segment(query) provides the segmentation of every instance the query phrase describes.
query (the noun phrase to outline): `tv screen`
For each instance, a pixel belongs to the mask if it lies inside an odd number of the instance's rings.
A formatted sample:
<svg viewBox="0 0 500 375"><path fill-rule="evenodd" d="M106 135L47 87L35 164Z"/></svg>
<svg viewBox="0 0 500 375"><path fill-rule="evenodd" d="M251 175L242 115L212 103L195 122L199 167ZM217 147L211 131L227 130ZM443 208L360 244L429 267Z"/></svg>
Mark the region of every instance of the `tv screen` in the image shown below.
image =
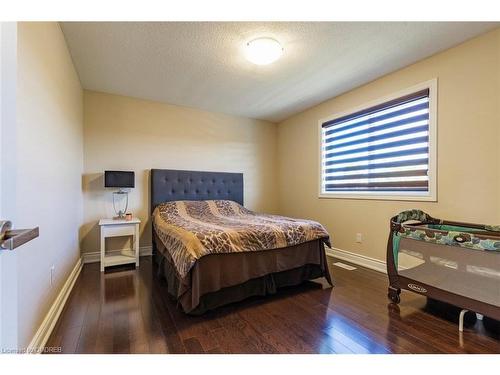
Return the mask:
<svg viewBox="0 0 500 375"><path fill-rule="evenodd" d="M126 188L134 188L135 184L135 177L133 171L105 171L105 175L104 178L105 182L104 187Z"/></svg>

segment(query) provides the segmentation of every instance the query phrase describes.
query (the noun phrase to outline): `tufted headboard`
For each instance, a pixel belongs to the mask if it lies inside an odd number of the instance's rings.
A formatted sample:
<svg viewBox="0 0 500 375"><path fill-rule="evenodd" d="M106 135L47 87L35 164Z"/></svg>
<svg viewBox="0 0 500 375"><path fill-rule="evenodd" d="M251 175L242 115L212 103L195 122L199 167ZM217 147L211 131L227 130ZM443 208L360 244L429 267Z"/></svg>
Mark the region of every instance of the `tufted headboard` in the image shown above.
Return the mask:
<svg viewBox="0 0 500 375"><path fill-rule="evenodd" d="M152 213L158 204L169 201L182 200L199 200L222 199L235 201L243 205L243 173L211 172L157 169L151 169L150 178L150 213Z"/></svg>

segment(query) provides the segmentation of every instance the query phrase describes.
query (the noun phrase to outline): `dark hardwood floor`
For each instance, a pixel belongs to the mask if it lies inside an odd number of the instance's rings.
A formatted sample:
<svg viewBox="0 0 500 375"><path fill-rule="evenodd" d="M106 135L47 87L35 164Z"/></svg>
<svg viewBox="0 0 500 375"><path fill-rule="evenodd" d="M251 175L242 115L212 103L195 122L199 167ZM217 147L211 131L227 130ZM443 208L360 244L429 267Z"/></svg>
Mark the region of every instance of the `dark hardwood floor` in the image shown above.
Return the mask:
<svg viewBox="0 0 500 375"><path fill-rule="evenodd" d="M47 345L62 347L62 353L500 353L500 337L485 331L480 321L459 335L457 325L425 310L425 297L402 291L402 303L397 308L389 304L386 296L387 284L386 275L362 268L350 271L334 266L329 266L336 283L336 288L324 288L321 284L309 282L300 286L281 290L279 294L263 298L254 298L216 310L200 317L187 316L177 308L175 302L167 294L166 281L158 279L151 257L143 257L139 270L123 268L100 274L98 263L85 265Z"/></svg>

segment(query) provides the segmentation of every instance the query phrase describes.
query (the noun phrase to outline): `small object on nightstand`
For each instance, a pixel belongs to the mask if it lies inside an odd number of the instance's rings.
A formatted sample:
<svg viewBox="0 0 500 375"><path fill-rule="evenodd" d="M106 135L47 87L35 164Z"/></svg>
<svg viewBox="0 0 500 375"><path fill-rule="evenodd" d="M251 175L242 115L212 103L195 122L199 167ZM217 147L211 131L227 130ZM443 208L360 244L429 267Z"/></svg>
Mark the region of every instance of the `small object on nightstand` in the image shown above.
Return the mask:
<svg viewBox="0 0 500 375"><path fill-rule="evenodd" d="M130 220L121 219L102 219L99 221L100 231L100 256L101 262L100 269L102 273L107 266L135 263L136 269L139 265L139 227L141 222L140 219L131 217ZM132 249L128 250L124 250L117 254L114 252L111 254L106 254L105 247L105 239L111 237L119 237L122 236L132 236Z"/></svg>
<svg viewBox="0 0 500 375"><path fill-rule="evenodd" d="M125 220L127 221L131 221L133 217L132 218L132 213L127 213L125 216Z"/></svg>

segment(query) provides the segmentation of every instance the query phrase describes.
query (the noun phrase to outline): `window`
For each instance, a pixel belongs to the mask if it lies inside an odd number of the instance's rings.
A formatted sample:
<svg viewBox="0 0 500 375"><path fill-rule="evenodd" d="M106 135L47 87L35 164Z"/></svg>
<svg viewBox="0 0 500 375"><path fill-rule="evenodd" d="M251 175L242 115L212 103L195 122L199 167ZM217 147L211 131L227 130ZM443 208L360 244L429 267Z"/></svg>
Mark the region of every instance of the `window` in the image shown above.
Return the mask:
<svg viewBox="0 0 500 375"><path fill-rule="evenodd" d="M436 200L436 180L435 176L436 152L435 148L436 136L436 79L361 108L320 121L320 136L321 140L320 159L320 197L417 200Z"/></svg>

